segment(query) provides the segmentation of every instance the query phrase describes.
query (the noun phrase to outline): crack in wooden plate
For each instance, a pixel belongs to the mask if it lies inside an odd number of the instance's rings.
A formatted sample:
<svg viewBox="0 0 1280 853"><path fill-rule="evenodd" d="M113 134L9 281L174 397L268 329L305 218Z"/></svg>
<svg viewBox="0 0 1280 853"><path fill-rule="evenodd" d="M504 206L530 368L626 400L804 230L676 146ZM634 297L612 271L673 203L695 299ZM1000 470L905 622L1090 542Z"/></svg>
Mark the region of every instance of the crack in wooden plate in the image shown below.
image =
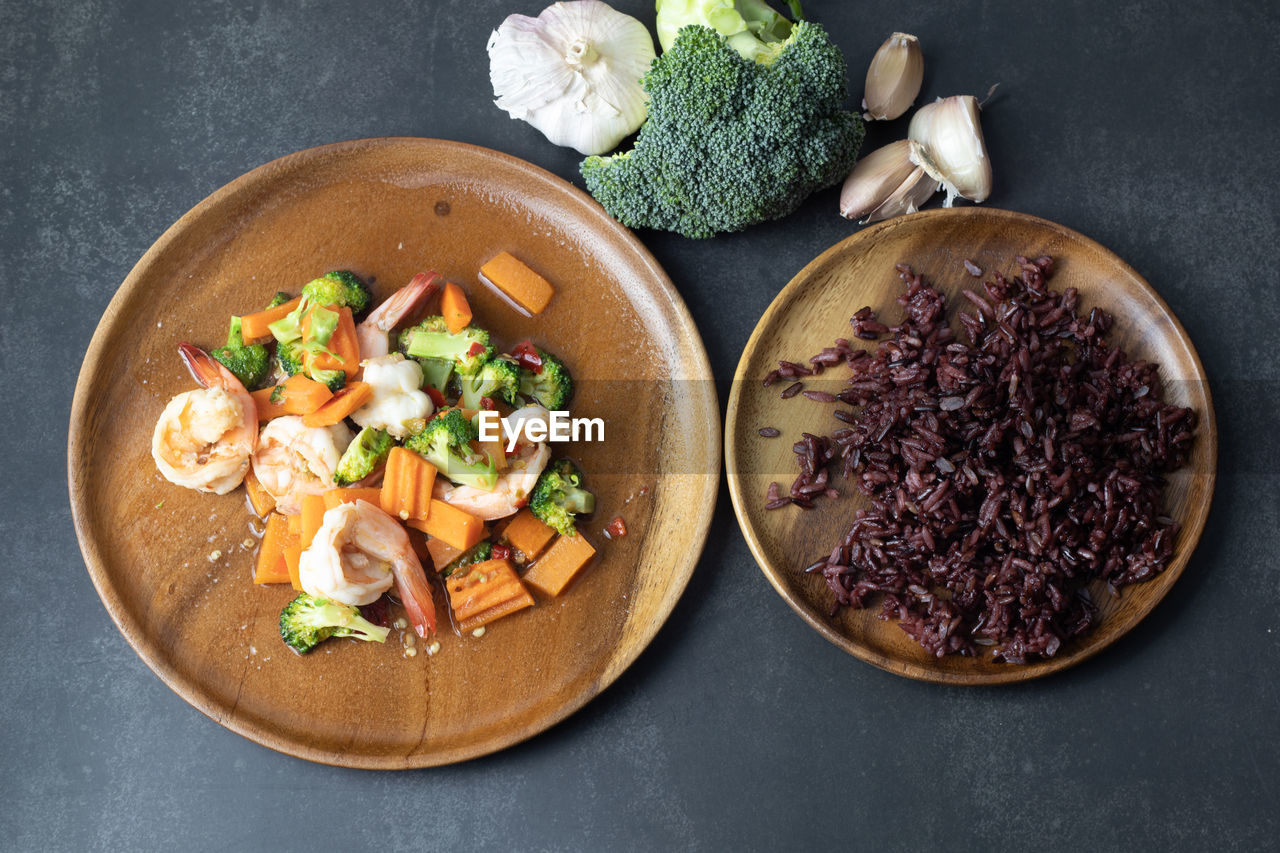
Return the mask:
<svg viewBox="0 0 1280 853"><path fill-rule="evenodd" d="M799 272L772 302L752 334L737 367L726 416L726 463L731 497L742 531L765 576L792 608L827 639L866 662L910 678L953 684L989 684L1022 681L1065 669L1093 655L1134 627L1166 594L1186 567L1205 525L1216 475L1217 435L1211 398L1203 367L1183 327L1151 286L1115 254L1076 232L1043 219L997 209L968 207L921 212L868 227L829 249ZM974 283L962 264L968 258L986 271L1014 272L1016 255L1032 257L1048 254L1055 259L1054 290L1077 287L1084 311L1096 305L1114 314L1115 323L1107 339L1137 357L1159 363L1168 401L1195 409L1200 419L1189 465L1170 477L1165 493L1165 511L1182 525L1171 562L1157 579L1125 588L1117 599L1094 587L1101 619L1089 634L1066 643L1055 657L1022 665L1000 664L983 657L931 657L893 622L878 620L878 598L869 608L829 615L832 599L822 578L804 574L802 569L828 553L847 529L850 513L865 500L838 479L843 496L806 511L791 506L769 512L763 508L769 482L777 481L785 492L797 474L791 446L803 431L827 435L839 423L830 417L830 407L801 398L779 399L784 383L762 388L763 378L781 358L802 363L839 337L853 339L848 317L868 304L890 325L902 316L895 300L903 287L894 265L906 262L947 294L952 319L959 290ZM762 426L782 430L776 439L757 435Z"/></svg>
<svg viewBox="0 0 1280 853"><path fill-rule="evenodd" d="M187 701L222 725L271 748L310 760L361 768L417 768L468 759L512 745L564 719L615 680L654 638L686 586L705 541L716 499L721 460L718 406L709 363L696 327L665 273L638 240L571 184L516 158L461 143L425 139L373 139L310 149L264 165L218 190L181 218L143 256L109 304L89 347L75 391L68 448L69 483L74 522L89 574L114 621L148 666ZM387 645L331 640L306 657L294 656L278 638L278 615L293 591L251 585L250 517L241 491L218 498L165 483L150 458L151 429L168 398L192 386L175 350L180 340L213 347L225 339L228 316L258 309L279 289L294 291L315 275L339 267L369 276L380 300L428 267L467 287L478 322L507 347L527 337L564 358L579 380L573 414L606 419L606 441L571 446L598 495L596 518L584 527L601 556L563 596L492 624L481 639L444 632L439 654L403 657L395 631ZM480 265L501 250L509 250L553 282L558 291L547 310L531 321L517 315L476 279ZM606 542L599 532L616 513L626 517L629 536Z"/></svg>

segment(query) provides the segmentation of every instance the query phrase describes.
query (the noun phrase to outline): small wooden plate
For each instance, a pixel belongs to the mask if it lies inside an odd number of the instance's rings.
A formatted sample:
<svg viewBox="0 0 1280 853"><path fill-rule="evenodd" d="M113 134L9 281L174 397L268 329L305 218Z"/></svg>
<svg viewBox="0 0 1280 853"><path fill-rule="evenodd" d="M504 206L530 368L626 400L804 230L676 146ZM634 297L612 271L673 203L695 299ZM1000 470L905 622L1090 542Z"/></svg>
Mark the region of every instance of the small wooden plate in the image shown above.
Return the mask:
<svg viewBox="0 0 1280 853"><path fill-rule="evenodd" d="M309 150L269 163L220 189L180 219L144 255L112 300L89 347L75 392L68 451L70 493L76 530L90 575L111 616L146 663L181 696L216 721L262 745L314 761L363 768L423 767L468 759L511 745L560 721L610 684L653 639L688 582L707 534L718 489L721 432L710 367L696 327L664 272L634 236L609 218L588 196L542 169L494 151L440 140L387 139L350 142ZM568 445L598 496L597 513L582 529L598 548L599 558L562 596L492 624L481 638L451 634L441 600L442 648L434 657L402 655L398 630L385 645L338 639L297 657L278 638L278 615L294 592L250 583L253 546L243 491L216 498L164 482L150 457L151 430L166 401L193 386L176 353L180 340L212 347L224 342L229 315L258 309L278 288L296 293L304 282L324 271L343 267L371 279L379 300L430 267L467 289L478 322L505 348L527 338L563 357L577 379L573 414L605 419L605 442ZM476 279L480 265L505 249L553 282L557 292L548 309L530 321L518 315ZM607 541L600 532L615 514L624 516L630 535Z"/></svg>
<svg viewBox="0 0 1280 853"><path fill-rule="evenodd" d="M1217 434L1208 385L1201 362L1179 321L1146 281L1113 253L1072 230L1038 218L988 207L925 211L868 227L834 246L804 268L778 295L755 328L737 367L726 419L726 456L730 493L742 530L764 574L790 606L826 638L862 660L909 678L956 684L986 684L1026 680L1064 669L1098 652L1138 623L1166 594L1186 566L1207 519L1215 479ZM762 378L783 359L802 363L839 337L853 339L848 318L863 305L870 305L888 325L902 317L895 299L903 288L894 265L908 263L947 294L949 307L957 305L959 290L975 283L962 266L968 258L986 271L1014 272L1016 256L1047 255L1054 258L1053 289L1078 288L1084 309L1098 305L1116 318L1108 340L1137 357L1159 363L1167 401L1195 409L1200 419L1190 464L1170 478L1165 495L1166 512L1182 525L1173 560L1157 579L1125 588L1118 599L1094 588L1101 621L1088 635L1066 644L1054 658L1018 666L955 656L934 659L895 624L877 619L878 604L829 616L832 598L822 578L803 574L803 569L830 551L847 529L853 511L866 502L852 486L837 480L843 496L806 511L791 506L769 512L763 508L769 482L777 480L785 494L797 472L791 447L802 431L828 435L836 425L827 407L798 397L783 401L779 395L787 381L763 389ZM778 427L783 435L771 439L758 436L759 427ZM843 381L845 372L837 367L831 375Z"/></svg>

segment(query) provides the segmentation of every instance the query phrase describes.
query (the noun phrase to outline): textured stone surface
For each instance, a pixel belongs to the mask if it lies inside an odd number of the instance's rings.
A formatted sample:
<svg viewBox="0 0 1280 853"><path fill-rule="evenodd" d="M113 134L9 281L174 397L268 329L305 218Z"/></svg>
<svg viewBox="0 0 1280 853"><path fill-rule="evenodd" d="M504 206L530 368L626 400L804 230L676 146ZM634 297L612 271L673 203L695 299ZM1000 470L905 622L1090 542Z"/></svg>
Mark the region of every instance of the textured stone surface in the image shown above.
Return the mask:
<svg viewBox="0 0 1280 853"><path fill-rule="evenodd" d="M805 3L847 53L856 90L875 47L893 29L917 33L926 52L925 98L1001 86L983 118L997 177L991 204L1056 219L1110 246L1150 280L1185 323L1203 358L1216 394L1223 471L1206 535L1183 580L1144 623L1100 657L1062 675L1014 689L949 689L901 680L862 664L828 644L789 611L754 566L723 492L706 554L684 597L652 646L612 688L560 726L510 751L455 767L395 774L330 769L278 755L224 730L189 707L142 665L112 624L89 582L74 538L64 482L66 424L79 363L98 318L133 263L168 225L220 184L279 155L344 138L402 135L450 137L510 152L575 181L577 157L492 107L484 45L507 12L537 13L536 5L489 2L141 2L0 0L0 262L7 296L0 314L0 355L11 397L0 413L6 443L0 540L7 646L0 660L0 846L9 849L458 849L797 849L858 844L868 849L1253 850L1271 845L1280 829L1280 618L1277 413L1280 309L1275 278L1280 93L1273 65L1280 15L1272 3ZM641 233L685 296L723 383L772 295L811 258L850 232L830 189L788 219L708 242ZM902 120L870 132L869 147L904 133ZM651 25L651 2L618 2Z"/></svg>

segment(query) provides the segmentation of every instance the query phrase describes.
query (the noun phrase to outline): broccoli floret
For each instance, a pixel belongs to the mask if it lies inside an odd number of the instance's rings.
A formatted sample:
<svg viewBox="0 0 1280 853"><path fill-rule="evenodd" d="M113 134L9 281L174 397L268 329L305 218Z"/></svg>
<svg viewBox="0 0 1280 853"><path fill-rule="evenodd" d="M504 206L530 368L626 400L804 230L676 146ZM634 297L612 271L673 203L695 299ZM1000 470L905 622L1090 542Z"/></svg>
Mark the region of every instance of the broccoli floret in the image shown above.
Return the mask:
<svg viewBox="0 0 1280 853"><path fill-rule="evenodd" d="M716 30L743 57L752 61L771 61L792 31L792 23L762 0L656 0L656 28L662 49L670 50L680 29L691 24L699 24ZM793 15L798 21L804 16L798 0L786 0Z"/></svg>
<svg viewBox="0 0 1280 853"><path fill-rule="evenodd" d="M335 603L302 592L284 608L280 617L280 632L285 643L299 653L305 654L321 642L332 636L349 636L368 641L385 642L390 630L374 624L363 618L357 607Z"/></svg>
<svg viewBox="0 0 1280 853"><path fill-rule="evenodd" d="M810 193L841 181L853 167L864 132L860 117L841 108L846 96L846 68L843 56L819 25L801 21L773 55L757 63L740 56L716 31L699 25L682 28L672 47L655 61L642 81L649 96L649 113L632 150L608 157L592 156L581 162L581 173L589 190L611 215L630 227L671 230L692 238L707 238L791 213Z"/></svg>
<svg viewBox="0 0 1280 853"><path fill-rule="evenodd" d="M418 453L434 465L441 474L453 482L491 491L495 487L498 475L495 467L488 457L475 451L470 443L478 439L478 432L474 424L467 419L460 409L449 409L428 422L423 429L406 440L405 447Z"/></svg>
<svg viewBox="0 0 1280 853"><path fill-rule="evenodd" d="M284 304L290 301L293 297L288 293L284 291L277 291L265 308L270 309Z"/></svg>
<svg viewBox="0 0 1280 853"><path fill-rule="evenodd" d="M493 354L489 332L474 326L467 326L456 334L449 332L445 318L438 316L426 318L417 326L404 332L406 354L413 357L450 360L461 375L474 375Z"/></svg>
<svg viewBox="0 0 1280 853"><path fill-rule="evenodd" d="M270 372L270 355L264 346L257 344L246 345L243 340L241 328L242 322L240 317L232 316L226 346L212 350L211 355L237 377L247 390L255 390L262 387Z"/></svg>
<svg viewBox="0 0 1280 853"><path fill-rule="evenodd" d="M331 391L335 392L345 386L347 377L344 371L339 369L330 370L318 369L307 364L305 350L295 342L278 342L276 350L276 357L281 370L289 376L301 373L324 385Z"/></svg>
<svg viewBox="0 0 1280 853"><path fill-rule="evenodd" d="M549 410L565 410L572 395L573 386L569 371L559 359L543 350L536 349L542 362L540 373L521 367L519 371L519 389L521 394L534 400Z"/></svg>
<svg viewBox="0 0 1280 853"><path fill-rule="evenodd" d="M449 382L453 375L454 367L454 361L442 359L412 356L407 352L411 333L421 326L402 330L397 335L397 349L408 358L412 358L419 363L423 371L423 385L435 388L443 393L447 391Z"/></svg>
<svg viewBox="0 0 1280 853"><path fill-rule="evenodd" d="M307 370L307 375L312 379L326 386L330 391L335 392L344 387L346 383L346 375L344 371L340 369L331 370L319 369L310 366Z"/></svg>
<svg viewBox="0 0 1280 853"><path fill-rule="evenodd" d="M278 343L276 349L276 357L281 370L288 376L292 376L304 370L302 359L304 351L292 344Z"/></svg>
<svg viewBox="0 0 1280 853"><path fill-rule="evenodd" d="M461 377L461 403L464 408L474 409L480 408L482 398L487 397L494 400L501 400L512 406L518 405L521 381L520 368L516 361L508 356L498 356L484 363L474 375Z"/></svg>
<svg viewBox="0 0 1280 853"><path fill-rule="evenodd" d="M390 451L395 444L394 438L387 431L365 426L355 437L344 452L334 473L334 482L341 487L347 487L367 477L386 461Z"/></svg>
<svg viewBox="0 0 1280 853"><path fill-rule="evenodd" d="M490 559L492 552L492 545L489 539L485 539L449 563L441 572L442 576L448 577L461 568Z"/></svg>
<svg viewBox="0 0 1280 853"><path fill-rule="evenodd" d="M534 516L564 535L576 536L575 515L592 513L595 507L595 496L582 487L582 474L576 465L568 459L555 461L543 472L529 498L529 507Z"/></svg>
<svg viewBox="0 0 1280 853"><path fill-rule="evenodd" d="M341 270L330 272L307 283L302 290L303 297L316 305L348 307L356 316L366 310L371 300L371 292L362 280L350 271Z"/></svg>

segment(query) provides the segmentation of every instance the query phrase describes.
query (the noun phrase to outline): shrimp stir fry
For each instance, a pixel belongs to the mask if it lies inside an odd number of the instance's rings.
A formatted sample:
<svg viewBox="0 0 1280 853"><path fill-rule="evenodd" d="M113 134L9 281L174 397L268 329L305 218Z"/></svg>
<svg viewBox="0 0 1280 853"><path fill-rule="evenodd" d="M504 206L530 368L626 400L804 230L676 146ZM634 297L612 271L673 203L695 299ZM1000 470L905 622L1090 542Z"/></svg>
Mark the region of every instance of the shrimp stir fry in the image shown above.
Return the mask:
<svg viewBox="0 0 1280 853"><path fill-rule="evenodd" d="M550 458L550 451L546 443L528 441L525 431L529 421L540 420L546 425L549 421L549 411L540 406L532 405L516 410L506 420L510 431L505 433L504 445L513 438L520 442L518 454L508 462L508 470L500 476L492 491L464 485L454 486L442 478L437 479L433 488L434 497L487 521L503 518L515 513L525 505Z"/></svg>
<svg viewBox="0 0 1280 853"><path fill-rule="evenodd" d="M165 478L176 485L214 494L226 494L240 485L248 469L258 435L256 406L253 399L234 375L205 352L184 342L179 351L192 374L203 387L176 395L163 410L153 433L152 454L158 469Z"/></svg>
<svg viewBox="0 0 1280 853"><path fill-rule="evenodd" d="M298 514L303 496L309 494L318 495L336 486L334 476L344 451L352 441L353 433L342 423L324 427L307 427L299 415L276 417L262 430L252 461L254 475L276 502L277 509L284 514Z"/></svg>
<svg viewBox="0 0 1280 853"><path fill-rule="evenodd" d="M370 605L394 585L412 624L419 635L425 637L435 631L434 605L423 569L403 527L379 508L363 500L352 503L343 503L327 511L311 545L302 553L299 565L301 586L307 594L348 605Z"/></svg>

